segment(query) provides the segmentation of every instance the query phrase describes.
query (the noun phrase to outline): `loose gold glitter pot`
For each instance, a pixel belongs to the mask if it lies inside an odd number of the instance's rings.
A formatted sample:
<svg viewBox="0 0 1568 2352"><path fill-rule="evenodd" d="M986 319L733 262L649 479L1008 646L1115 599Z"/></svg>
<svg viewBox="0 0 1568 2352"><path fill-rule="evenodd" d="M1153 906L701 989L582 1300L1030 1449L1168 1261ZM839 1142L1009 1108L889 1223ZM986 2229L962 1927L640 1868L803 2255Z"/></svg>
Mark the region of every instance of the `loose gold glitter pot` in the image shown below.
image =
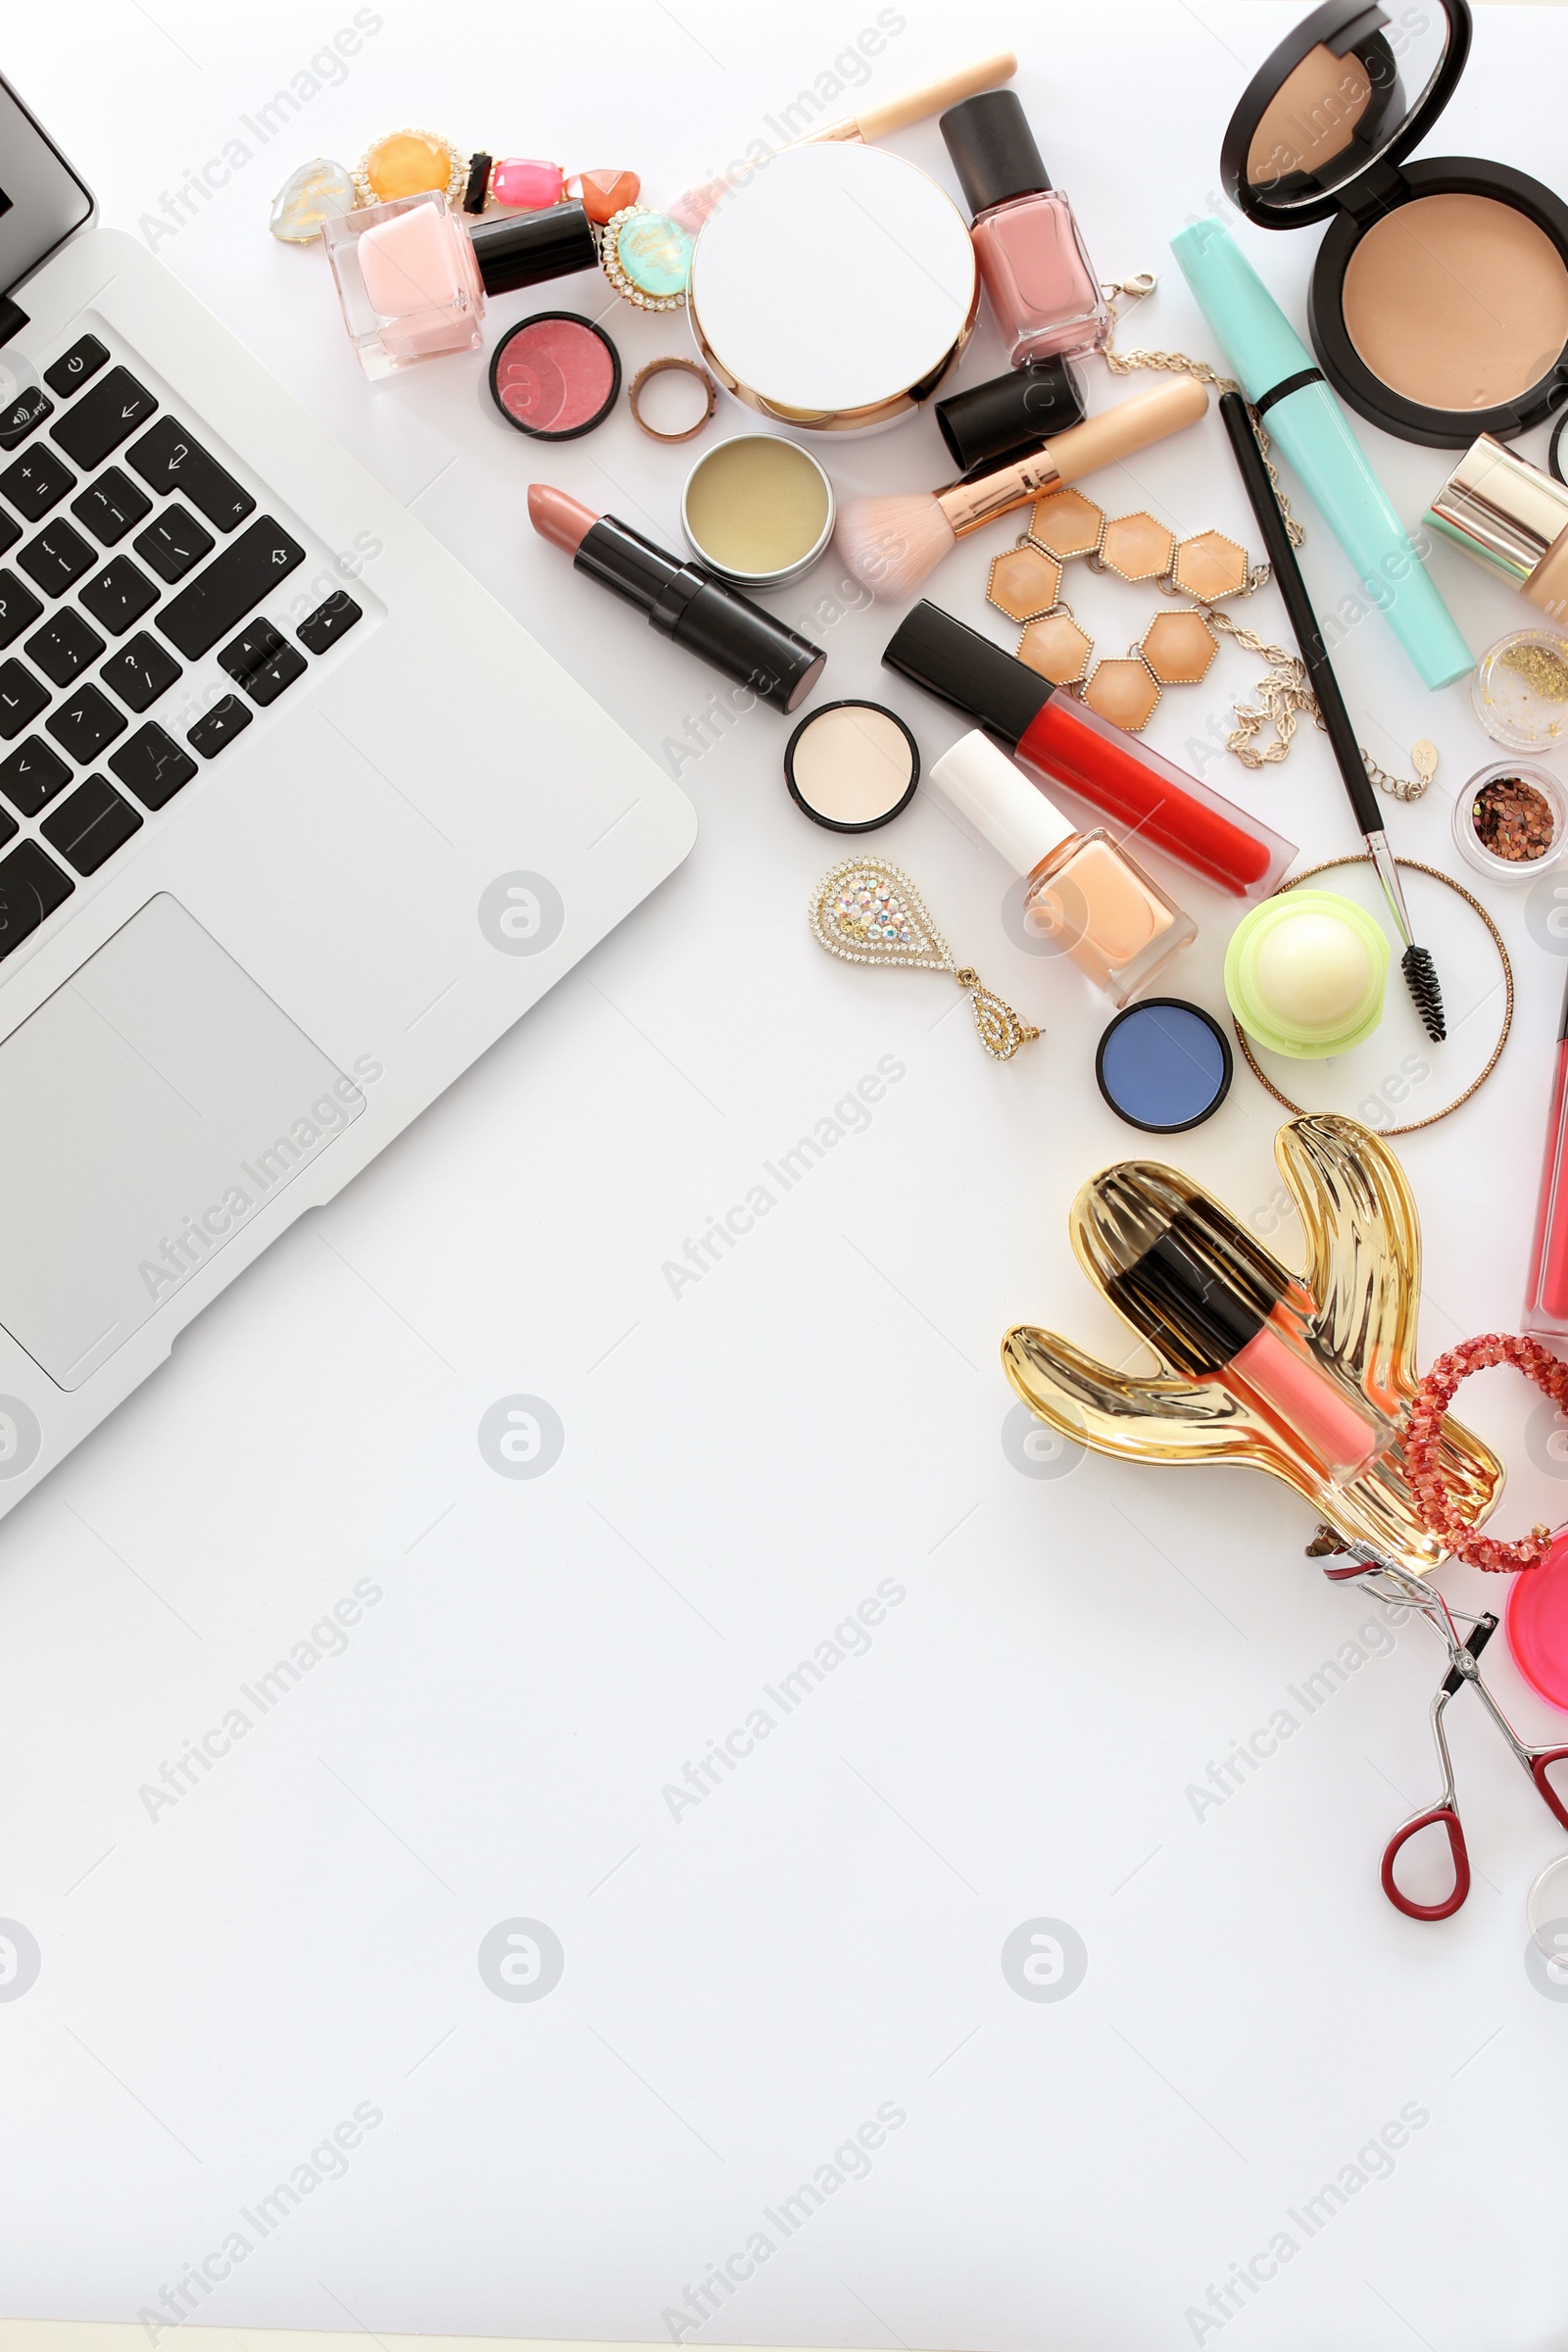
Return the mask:
<svg viewBox="0 0 1568 2352"><path fill-rule="evenodd" d="M1277 47L1246 91L1229 124L1221 154L1222 182L1250 220L1278 230L1330 220L1313 269L1307 309L1311 342L1328 383L1359 414L1400 438L1437 447L1463 447L1482 431L1511 439L1561 403L1568 380L1568 208L1548 187L1508 166L1467 156L1404 163L1451 98L1468 56L1473 24L1467 0L1441 0L1394 18L1363 0L1326 0Z"/></svg>
<svg viewBox="0 0 1568 2352"><path fill-rule="evenodd" d="M1514 751L1543 752L1560 749L1568 740L1568 635L1560 630L1530 628L1510 632L1490 648L1471 676L1471 705L1481 725L1491 738Z"/></svg>
<svg viewBox="0 0 1568 2352"><path fill-rule="evenodd" d="M706 566L744 587L764 589L784 585L802 576L824 554L835 524L835 503L831 483L814 458L791 439L760 432L716 443L696 463L687 478L681 501L682 529L692 551Z"/></svg>

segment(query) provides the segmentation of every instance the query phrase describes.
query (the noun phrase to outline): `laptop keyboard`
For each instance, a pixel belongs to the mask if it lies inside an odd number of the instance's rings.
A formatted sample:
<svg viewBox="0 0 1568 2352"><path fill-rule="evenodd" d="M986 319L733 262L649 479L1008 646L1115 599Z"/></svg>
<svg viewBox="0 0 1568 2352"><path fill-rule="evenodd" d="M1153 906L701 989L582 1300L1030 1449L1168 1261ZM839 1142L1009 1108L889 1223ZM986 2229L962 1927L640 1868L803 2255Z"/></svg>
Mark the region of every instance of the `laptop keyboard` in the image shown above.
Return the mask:
<svg viewBox="0 0 1568 2352"><path fill-rule="evenodd" d="M332 590L290 627L261 609L307 560L307 550L96 334L82 334L0 414L0 961L14 952L167 806L263 711L278 702L364 615L347 590ZM221 679L200 679L203 710L191 715L192 667L214 654Z"/></svg>

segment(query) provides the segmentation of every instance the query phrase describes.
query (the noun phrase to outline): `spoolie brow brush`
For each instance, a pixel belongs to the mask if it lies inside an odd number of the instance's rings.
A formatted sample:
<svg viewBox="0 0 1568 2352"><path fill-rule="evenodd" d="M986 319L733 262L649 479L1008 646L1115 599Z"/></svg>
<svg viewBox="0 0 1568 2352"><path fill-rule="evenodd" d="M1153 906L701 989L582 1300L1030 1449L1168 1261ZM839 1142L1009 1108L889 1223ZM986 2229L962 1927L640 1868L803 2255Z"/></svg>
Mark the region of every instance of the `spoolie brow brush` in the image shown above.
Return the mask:
<svg viewBox="0 0 1568 2352"><path fill-rule="evenodd" d="M1219 410L1281 594L1351 808L1404 947L1400 964L1409 992L1429 1037L1437 1043L1446 1040L1446 1026L1439 979L1430 952L1415 943L1396 865L1357 739L1322 640L1319 626L1244 399L1230 391L1220 396Z"/></svg>

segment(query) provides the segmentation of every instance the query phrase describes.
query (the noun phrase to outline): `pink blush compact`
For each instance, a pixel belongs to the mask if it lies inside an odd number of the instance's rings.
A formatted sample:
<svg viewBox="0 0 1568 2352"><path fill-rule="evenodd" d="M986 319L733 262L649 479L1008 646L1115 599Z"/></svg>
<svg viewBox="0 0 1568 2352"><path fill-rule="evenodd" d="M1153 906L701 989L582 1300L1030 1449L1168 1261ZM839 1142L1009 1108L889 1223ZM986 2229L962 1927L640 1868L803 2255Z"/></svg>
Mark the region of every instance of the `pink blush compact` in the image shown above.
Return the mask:
<svg viewBox="0 0 1568 2352"><path fill-rule="evenodd" d="M490 388L499 413L516 429L538 438L564 439L587 433L603 420L618 397L621 379L619 356L609 336L594 321L573 313L540 313L519 322L498 343L490 365Z"/></svg>

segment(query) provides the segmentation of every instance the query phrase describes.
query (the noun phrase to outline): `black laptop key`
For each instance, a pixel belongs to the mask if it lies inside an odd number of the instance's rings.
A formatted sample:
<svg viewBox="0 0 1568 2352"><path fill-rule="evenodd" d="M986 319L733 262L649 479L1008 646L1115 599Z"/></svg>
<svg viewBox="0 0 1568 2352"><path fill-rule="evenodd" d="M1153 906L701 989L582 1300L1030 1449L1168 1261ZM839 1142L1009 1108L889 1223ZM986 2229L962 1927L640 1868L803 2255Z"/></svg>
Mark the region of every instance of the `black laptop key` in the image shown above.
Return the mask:
<svg viewBox="0 0 1568 2352"><path fill-rule="evenodd" d="M24 840L0 860L0 959L12 953L72 894L74 886L63 869L34 842Z"/></svg>
<svg viewBox="0 0 1568 2352"><path fill-rule="evenodd" d="M39 669L60 689L69 686L104 651L104 641L72 607L60 608L45 626L26 641L24 650Z"/></svg>
<svg viewBox="0 0 1568 2352"><path fill-rule="evenodd" d="M20 661L11 660L0 663L0 741L14 741L49 704L49 693Z"/></svg>
<svg viewBox="0 0 1568 2352"><path fill-rule="evenodd" d="M305 657L295 646L284 644L277 653L249 672L242 682L245 693L261 707L269 707L309 667Z"/></svg>
<svg viewBox="0 0 1568 2352"><path fill-rule="evenodd" d="M9 570L0 570L0 649L9 646L22 631L39 617L44 608L29 589Z"/></svg>
<svg viewBox="0 0 1568 2352"><path fill-rule="evenodd" d="M133 543L134 550L165 581L172 584L182 578L216 544L213 537L193 515L176 504L167 509Z"/></svg>
<svg viewBox="0 0 1568 2352"><path fill-rule="evenodd" d="M183 674L165 647L146 632L140 632L103 665L98 676L133 712L142 713Z"/></svg>
<svg viewBox="0 0 1568 2352"><path fill-rule="evenodd" d="M363 615L361 608L343 591L331 595L298 626L297 635L311 653L319 655L356 624Z"/></svg>
<svg viewBox="0 0 1568 2352"><path fill-rule="evenodd" d="M159 591L126 556L116 557L85 585L80 593L80 604L113 635L122 635L157 602Z"/></svg>
<svg viewBox="0 0 1568 2352"><path fill-rule="evenodd" d="M0 762L0 791L26 817L36 816L72 780L73 772L66 762L37 736L29 736Z"/></svg>
<svg viewBox="0 0 1568 2352"><path fill-rule="evenodd" d="M197 762L157 724L149 721L109 757L108 766L145 807L160 809L198 772ZM0 787L5 779L0 769Z"/></svg>
<svg viewBox="0 0 1568 2352"><path fill-rule="evenodd" d="M0 450L14 450L54 411L54 404L40 387L35 386L22 392L0 412Z"/></svg>
<svg viewBox="0 0 1568 2352"><path fill-rule="evenodd" d="M212 759L251 722L252 712L233 694L222 698L187 731L187 740L203 759Z"/></svg>
<svg viewBox="0 0 1568 2352"><path fill-rule="evenodd" d="M62 517L57 517L19 553L16 564L45 592L54 596L65 594L96 562L96 551Z"/></svg>
<svg viewBox="0 0 1568 2352"><path fill-rule="evenodd" d="M156 615L156 625L187 660L196 660L228 635L271 588L304 561L304 550L269 515L255 521Z"/></svg>
<svg viewBox="0 0 1568 2352"><path fill-rule="evenodd" d="M303 655L285 641L278 630L263 617L251 623L243 633L218 655L220 665L235 678L252 701L265 708L274 701L308 666Z"/></svg>
<svg viewBox="0 0 1568 2352"><path fill-rule="evenodd" d="M109 360L109 351L94 335L85 334L43 373L45 382L62 399L70 397L96 373Z"/></svg>
<svg viewBox="0 0 1568 2352"><path fill-rule="evenodd" d="M51 429L51 438L83 469L95 468L153 415L158 405L156 398L122 366L113 367Z"/></svg>
<svg viewBox="0 0 1568 2352"><path fill-rule="evenodd" d="M44 838L79 875L91 875L143 825L141 815L98 774L88 779L39 826Z"/></svg>
<svg viewBox="0 0 1568 2352"><path fill-rule="evenodd" d="M243 686L248 674L284 648L285 641L277 628L264 616L257 616L241 633L219 653L219 665Z"/></svg>
<svg viewBox="0 0 1568 2352"><path fill-rule="evenodd" d="M227 532L254 511L256 502L178 421L167 416L127 452L127 462L153 489L161 493L181 493L220 531Z"/></svg>
<svg viewBox="0 0 1568 2352"><path fill-rule="evenodd" d="M103 546L114 546L152 511L152 500L118 467L110 467L72 503L72 513Z"/></svg>
<svg viewBox="0 0 1568 2352"><path fill-rule="evenodd" d="M0 555L11 548L22 535L22 527L10 514L0 509Z"/></svg>
<svg viewBox="0 0 1568 2352"><path fill-rule="evenodd" d="M125 718L94 685L80 686L69 701L56 710L45 722L48 732L81 765L90 765L110 743L125 730Z"/></svg>
<svg viewBox="0 0 1568 2352"><path fill-rule="evenodd" d="M76 478L49 448L40 444L23 454L0 473L0 492L26 521L41 520L68 492L76 486Z"/></svg>
<svg viewBox="0 0 1568 2352"><path fill-rule="evenodd" d="M18 822L4 810L0 810L0 848L12 840L20 830Z"/></svg>

